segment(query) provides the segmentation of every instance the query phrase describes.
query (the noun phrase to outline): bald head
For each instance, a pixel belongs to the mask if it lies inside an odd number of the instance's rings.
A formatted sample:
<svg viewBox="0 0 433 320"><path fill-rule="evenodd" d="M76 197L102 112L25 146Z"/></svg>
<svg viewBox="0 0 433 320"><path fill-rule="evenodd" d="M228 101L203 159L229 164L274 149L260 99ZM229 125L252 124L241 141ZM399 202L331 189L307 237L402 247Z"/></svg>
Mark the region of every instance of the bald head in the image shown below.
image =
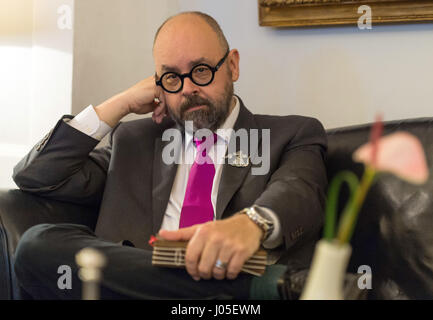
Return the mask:
<svg viewBox="0 0 433 320"><path fill-rule="evenodd" d="M162 25L158 29L155 35L153 44L154 48L159 35L165 26L172 27L184 23L195 23L199 27L201 23L205 24L213 32L217 39L220 45L223 52L226 52L229 48L229 46L225 36L221 28L215 19L208 15L204 13L196 11L192 11L188 12L183 12L173 16L164 21Z"/></svg>

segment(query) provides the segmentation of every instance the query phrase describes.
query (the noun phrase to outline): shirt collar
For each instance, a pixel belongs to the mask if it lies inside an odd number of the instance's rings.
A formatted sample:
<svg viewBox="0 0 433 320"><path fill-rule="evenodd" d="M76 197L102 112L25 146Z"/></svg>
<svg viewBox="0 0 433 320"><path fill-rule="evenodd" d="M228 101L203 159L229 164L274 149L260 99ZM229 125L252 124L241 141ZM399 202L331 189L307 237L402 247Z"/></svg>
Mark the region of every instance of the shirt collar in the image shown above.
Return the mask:
<svg viewBox="0 0 433 320"><path fill-rule="evenodd" d="M229 141L231 136L231 132L238 117L240 109L240 105L239 100L236 96L232 96L235 98L235 106L223 124L218 128L216 133L218 134L218 141L222 139L223 139L224 143L228 144ZM188 147L191 142L192 144L193 135L189 132L185 131L185 142Z"/></svg>

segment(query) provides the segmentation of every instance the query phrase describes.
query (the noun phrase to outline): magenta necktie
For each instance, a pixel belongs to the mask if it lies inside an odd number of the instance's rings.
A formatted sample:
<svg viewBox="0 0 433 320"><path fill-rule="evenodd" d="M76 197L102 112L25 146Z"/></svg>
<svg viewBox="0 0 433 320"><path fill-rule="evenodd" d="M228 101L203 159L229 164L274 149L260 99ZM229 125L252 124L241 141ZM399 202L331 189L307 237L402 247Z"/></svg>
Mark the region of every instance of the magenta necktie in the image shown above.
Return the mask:
<svg viewBox="0 0 433 320"><path fill-rule="evenodd" d="M179 228L183 228L198 224L204 223L213 220L214 212L211 200L212 188L215 171L215 167L213 161L206 153L206 148L212 146L216 141L218 135L214 134L212 136L208 136L214 139L205 144L203 142L207 139L199 140L194 137L194 143L197 148L197 154L190 171L185 196L180 217Z"/></svg>

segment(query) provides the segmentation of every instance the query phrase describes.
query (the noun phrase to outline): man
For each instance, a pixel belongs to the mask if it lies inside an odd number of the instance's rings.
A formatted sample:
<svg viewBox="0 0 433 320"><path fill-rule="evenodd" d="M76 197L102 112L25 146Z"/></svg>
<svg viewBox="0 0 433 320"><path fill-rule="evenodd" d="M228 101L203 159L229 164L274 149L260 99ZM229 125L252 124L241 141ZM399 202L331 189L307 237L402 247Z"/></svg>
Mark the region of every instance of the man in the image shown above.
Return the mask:
<svg viewBox="0 0 433 320"><path fill-rule="evenodd" d="M269 267L264 277L255 277L241 272L242 265L262 246L267 249L271 262L285 263L296 260L305 265L309 263L317 234L322 224L326 178L324 163L326 137L322 126L317 120L298 116L254 116L233 93L233 83L239 78L239 52L235 49L230 50L221 29L213 18L198 12L187 12L168 19L160 28L155 37L153 51L156 73L94 108L90 106L74 118L66 115L45 138L14 168L14 180L21 189L50 198L99 207L99 214L95 233L87 227L69 224L39 225L31 228L23 236L17 248L15 269L20 285L34 298L81 298L73 255L85 247L95 247L109 258L102 283L102 298L194 298L215 297L238 298L259 297L254 290L267 280L281 275L284 269L275 265ZM186 255L186 270L155 267L151 265L150 236L156 234L168 240L189 240ZM269 130L270 138L262 147L236 150L246 163L221 163L221 159L236 155L228 153L232 137L217 129L248 130ZM163 153L170 143L162 138L166 131L175 128L182 130L182 139L178 146L178 158L184 161L190 153L205 157L207 163L167 163ZM57 285L57 267L66 264L74 268L73 290L58 290ZM268 170L263 174L253 174L253 158L260 153L269 160ZM130 113L145 114L153 111L152 118L120 123L120 119ZM198 131L207 129L216 135L203 137L208 146L203 152L195 135ZM111 131L109 146L102 148L94 148L107 131ZM273 288L267 298L277 298ZM121 245L127 239L134 247Z"/></svg>

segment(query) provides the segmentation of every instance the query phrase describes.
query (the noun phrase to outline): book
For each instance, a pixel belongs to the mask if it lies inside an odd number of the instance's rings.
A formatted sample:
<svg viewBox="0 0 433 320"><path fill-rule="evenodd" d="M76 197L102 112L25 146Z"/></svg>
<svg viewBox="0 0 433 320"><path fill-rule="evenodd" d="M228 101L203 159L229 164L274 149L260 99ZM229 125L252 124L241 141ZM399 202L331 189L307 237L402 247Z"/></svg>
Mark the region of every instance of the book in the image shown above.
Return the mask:
<svg viewBox="0 0 433 320"><path fill-rule="evenodd" d="M153 246L152 265L156 266L178 268L185 268L185 254L188 241L171 241L155 238L149 243ZM267 254L265 250L259 249L254 255L247 260L241 270L243 272L257 276L261 276L265 271L267 264Z"/></svg>

